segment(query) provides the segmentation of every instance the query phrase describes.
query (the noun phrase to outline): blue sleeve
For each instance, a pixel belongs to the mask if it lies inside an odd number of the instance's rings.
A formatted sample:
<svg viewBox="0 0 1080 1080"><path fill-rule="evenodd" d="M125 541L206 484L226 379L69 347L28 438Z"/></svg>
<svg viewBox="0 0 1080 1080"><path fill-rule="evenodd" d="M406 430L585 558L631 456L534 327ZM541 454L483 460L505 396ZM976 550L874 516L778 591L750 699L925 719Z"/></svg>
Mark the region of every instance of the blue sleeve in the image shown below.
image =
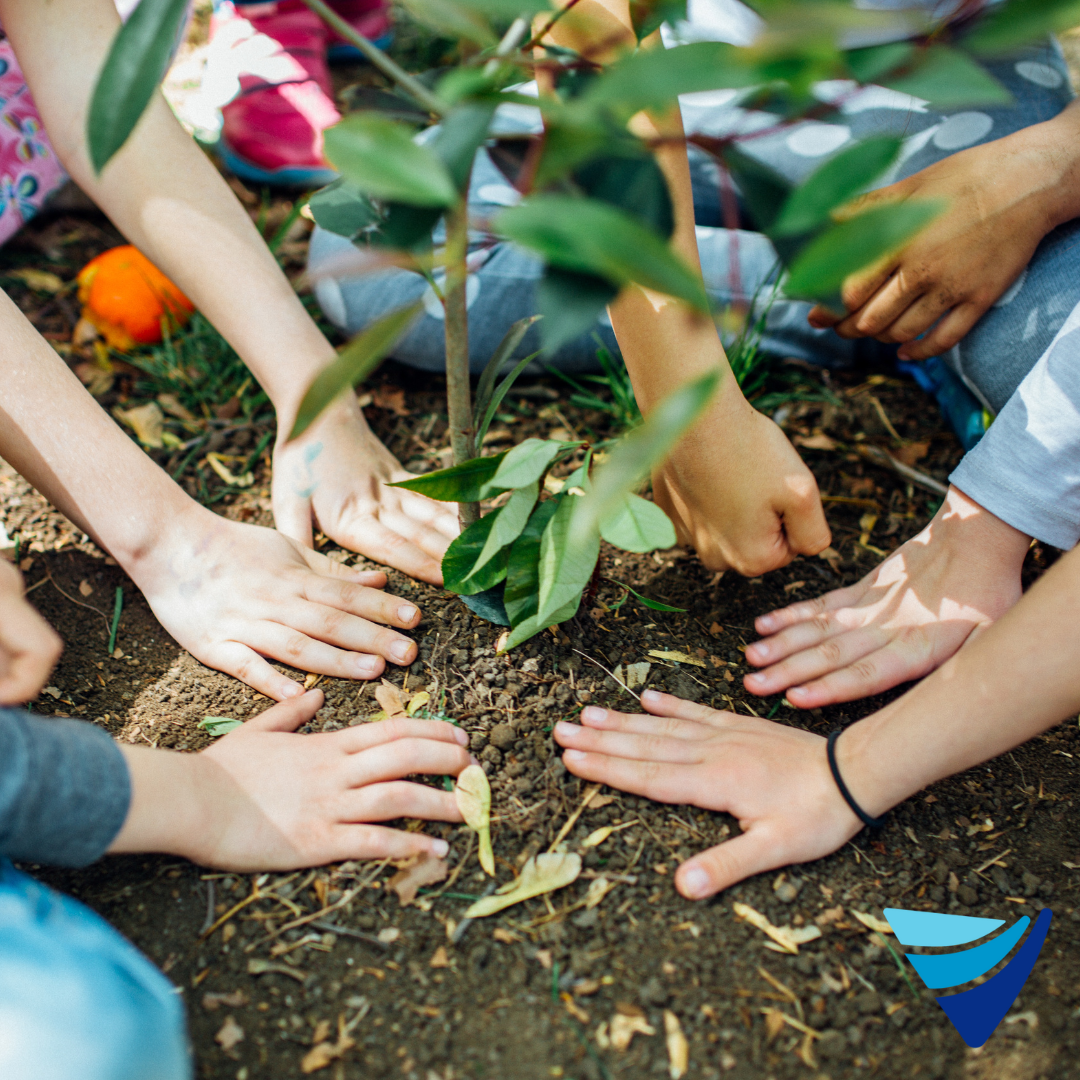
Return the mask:
<svg viewBox="0 0 1080 1080"><path fill-rule="evenodd" d="M36 717L19 710L0 708L0 857L43 864L72 867L85 866L103 855L125 821L131 797L129 771L119 748L103 730L86 721Z"/></svg>

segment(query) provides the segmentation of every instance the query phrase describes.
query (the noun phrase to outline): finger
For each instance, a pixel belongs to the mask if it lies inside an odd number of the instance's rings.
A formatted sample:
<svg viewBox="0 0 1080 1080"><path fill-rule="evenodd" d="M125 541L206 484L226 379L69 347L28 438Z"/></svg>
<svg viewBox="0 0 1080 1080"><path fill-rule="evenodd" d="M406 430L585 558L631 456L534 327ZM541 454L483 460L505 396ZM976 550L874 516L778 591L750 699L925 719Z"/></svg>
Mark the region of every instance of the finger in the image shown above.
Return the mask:
<svg viewBox="0 0 1080 1080"><path fill-rule="evenodd" d="M713 725L708 722L704 723L700 720L689 720L658 714L627 714L594 706L590 706L583 710L580 719L585 726L597 729L618 731L633 734L660 735L667 737L692 740L707 737L713 732ZM705 712L713 717L723 715L707 708Z"/></svg>
<svg viewBox="0 0 1080 1080"><path fill-rule="evenodd" d="M403 781L395 781L386 783L370 784L360 788L353 788L342 795L340 805L341 820L359 822L393 820L397 818L418 818L424 820L459 822L463 819L452 792L442 791L428 785Z"/></svg>
<svg viewBox="0 0 1080 1080"><path fill-rule="evenodd" d="M312 689L298 696L282 702L247 720L242 728L234 730L249 733L255 731L273 731L294 732L312 719L324 702L323 691L316 689Z"/></svg>
<svg viewBox="0 0 1080 1080"><path fill-rule="evenodd" d="M723 726L731 714L718 711L707 706L654 690L644 690L641 696L641 704L653 715L670 717L715 726Z"/></svg>
<svg viewBox="0 0 1080 1080"><path fill-rule="evenodd" d="M333 734L334 738L345 744L348 753L358 753L375 746L408 738L428 738L467 747L469 743L468 733L462 729L446 722L402 717L397 717L385 720L358 724Z"/></svg>
<svg viewBox="0 0 1080 1080"><path fill-rule="evenodd" d="M372 517L364 520L362 533L358 530L351 530L338 541L371 559L399 570L414 578L438 585L442 585L441 559L432 556L397 532Z"/></svg>
<svg viewBox="0 0 1080 1080"><path fill-rule="evenodd" d="M305 598L315 604L337 609L379 623L412 629L420 620L421 614L416 605L386 592L379 588L372 588L342 579L319 576L312 576L304 580L302 591Z"/></svg>
<svg viewBox="0 0 1080 1080"><path fill-rule="evenodd" d="M366 680L378 677L385 669L385 663L381 656L365 652L348 651L314 638L298 627L263 621L255 624L245 643L262 654L304 671L342 678ZM312 628L317 624L315 619L302 617L296 621L304 622ZM333 609L320 609L327 613Z"/></svg>
<svg viewBox="0 0 1080 1080"><path fill-rule="evenodd" d="M903 345L897 354L899 358L905 360L922 360L942 354L955 346L971 329L990 306L968 302L956 307L937 324L923 339Z"/></svg>
<svg viewBox="0 0 1080 1080"><path fill-rule="evenodd" d="M758 826L734 838L700 853L680 865L675 876L675 884L681 894L690 899L704 899L755 874L784 865L789 861L781 854L782 849L776 844L767 828Z"/></svg>
<svg viewBox="0 0 1080 1080"><path fill-rule="evenodd" d="M835 329L843 336L877 336L893 323L926 293L924 284L913 279L901 269L888 280L842 324Z"/></svg>
<svg viewBox="0 0 1080 1080"><path fill-rule="evenodd" d="M615 788L666 803L687 803L687 765L633 760L574 749L566 749L561 760L569 771L586 780L603 783Z"/></svg>
<svg viewBox="0 0 1080 1080"><path fill-rule="evenodd" d="M250 686L258 692L276 701L282 701L300 696L305 692L301 685L275 669L252 648L244 643L230 641L219 643L206 653L198 655L197 659L211 667L229 674Z"/></svg>
<svg viewBox="0 0 1080 1080"><path fill-rule="evenodd" d="M387 743L381 744L351 756L348 761L346 775L351 787L396 780L411 774L457 775L472 762L469 753L460 745L427 738L409 737Z"/></svg>
<svg viewBox="0 0 1080 1080"><path fill-rule="evenodd" d="M426 496L403 489L396 489L399 498L398 511L416 524L424 526L424 532L438 534L426 537L423 547L433 553L445 548L461 531L455 504L432 500ZM392 527L394 522L386 515L396 513L391 503L379 518ZM412 474L403 474L402 479L413 479ZM418 535L415 542L420 542Z"/></svg>
<svg viewBox="0 0 1080 1080"><path fill-rule="evenodd" d="M906 343L924 334L947 312L955 305L955 298L942 290L923 295L913 304L894 322L877 335L877 340L887 343Z"/></svg>
<svg viewBox="0 0 1080 1080"><path fill-rule="evenodd" d="M807 319L809 324L816 329L825 329L833 327L847 317L847 313L836 313L821 305L815 305L808 314Z"/></svg>
<svg viewBox="0 0 1080 1080"><path fill-rule="evenodd" d="M594 728L560 721L555 728L556 740L564 747L581 751L634 760L688 765L700 763L701 757L700 748L689 740L668 737L658 734L633 733L619 730L598 730Z"/></svg>
<svg viewBox="0 0 1080 1080"><path fill-rule="evenodd" d="M809 601L801 601L781 609L777 609L758 617L755 621L755 629L762 635L771 635L797 623L808 621L826 612L853 605L860 599L865 591L865 586L862 581L855 585L832 591ZM756 664L768 662L768 654L760 650L761 642L756 642L747 648L746 657ZM765 657L763 660L751 659L751 650Z"/></svg>
<svg viewBox="0 0 1080 1080"><path fill-rule="evenodd" d="M430 854L437 858L444 858L450 848L446 841L419 833L409 833L380 826L361 824L342 824L334 828L327 858L317 861L321 864L351 859L363 860L372 859L402 859L418 854Z"/></svg>
<svg viewBox="0 0 1080 1080"><path fill-rule="evenodd" d="M855 663L883 646L887 640L887 632L879 627L865 627L832 637L811 648L801 650L765 670L747 675L744 680L745 689L757 695L766 696L806 683Z"/></svg>
<svg viewBox="0 0 1080 1080"><path fill-rule="evenodd" d="M306 549L313 549L313 517L311 500L307 498L299 498L294 496L287 499L273 498L272 505L275 527L280 532Z"/></svg>
<svg viewBox="0 0 1080 1080"><path fill-rule="evenodd" d="M5 653L7 662L0 680L0 704L7 705L19 704L35 698L46 682L62 651L62 641L52 628L20 595L10 603L5 604L0 619L0 650Z"/></svg>
<svg viewBox="0 0 1080 1080"><path fill-rule="evenodd" d="M340 562L312 549L303 548L300 553L311 570L320 575L335 579L339 579L373 589L384 589L387 582L386 574L382 571L367 570Z"/></svg>
<svg viewBox="0 0 1080 1080"><path fill-rule="evenodd" d="M761 642L756 642L754 663L759 666L766 664L775 664L801 651L811 649L824 642L859 628L876 610L870 607L859 608L845 607L834 611L827 611L803 622L797 623Z"/></svg>
<svg viewBox="0 0 1080 1080"><path fill-rule="evenodd" d="M808 471L805 475L789 476L786 481L788 492L786 502L781 508L784 532L791 551L796 554L815 555L830 545L831 532L826 519L816 482Z"/></svg>
<svg viewBox="0 0 1080 1080"><path fill-rule="evenodd" d="M391 629L336 608L313 603L297 602L286 607L281 616L289 627L321 642L358 655L365 654L382 657L396 664L409 664L415 659L418 651L415 642Z"/></svg>
<svg viewBox="0 0 1080 1080"><path fill-rule="evenodd" d="M805 684L788 689L786 696L797 707L806 709L854 700L882 692L907 681L919 678L933 670L937 664L932 648L925 634L911 634L893 640L886 646L846 666Z"/></svg>

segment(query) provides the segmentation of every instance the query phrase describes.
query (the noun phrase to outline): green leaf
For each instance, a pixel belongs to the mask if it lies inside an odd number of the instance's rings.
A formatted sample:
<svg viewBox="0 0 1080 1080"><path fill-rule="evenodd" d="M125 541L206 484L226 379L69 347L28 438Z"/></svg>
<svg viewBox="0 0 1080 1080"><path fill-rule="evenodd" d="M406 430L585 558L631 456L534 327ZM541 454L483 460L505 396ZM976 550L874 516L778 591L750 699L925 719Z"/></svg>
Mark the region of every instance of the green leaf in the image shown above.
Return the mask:
<svg viewBox="0 0 1080 1080"><path fill-rule="evenodd" d="M979 55L990 55L1012 52L1025 42L1072 27L1080 23L1080 0L1010 0L993 8L980 19L975 29L961 41L965 48Z"/></svg>
<svg viewBox="0 0 1080 1080"><path fill-rule="evenodd" d="M526 525L539 496L539 484L535 482L528 485L517 488L503 507L489 515L496 518L473 568L466 580L470 579L482 570L499 551L516 540Z"/></svg>
<svg viewBox="0 0 1080 1080"><path fill-rule="evenodd" d="M96 83L87 117L87 140L90 157L95 173L99 174L116 152L123 146L138 122L166 73L187 12L188 0L143 0L116 34ZM54 62L63 64L62 58L57 57Z"/></svg>
<svg viewBox="0 0 1080 1080"><path fill-rule="evenodd" d="M497 491L520 488L536 482L561 452L579 446L580 442L567 442L529 438L505 453L497 470L480 495L481 499L488 498Z"/></svg>
<svg viewBox="0 0 1080 1080"><path fill-rule="evenodd" d="M685 21L687 17L687 0L630 0L630 11L632 25L639 42L655 31L665 22Z"/></svg>
<svg viewBox="0 0 1080 1080"><path fill-rule="evenodd" d="M442 215L442 209L413 206L397 202L385 203L385 214L376 231L369 235L372 246L405 250L430 249L432 245L432 232Z"/></svg>
<svg viewBox="0 0 1080 1080"><path fill-rule="evenodd" d="M536 358L537 353L532 353L521 359L505 377L494 391L489 401L477 430L476 441L481 444L499 407L509 390L529 364Z"/></svg>
<svg viewBox="0 0 1080 1080"><path fill-rule="evenodd" d="M482 570L474 575L473 570L501 513L501 508L476 521L462 532L448 547L441 564L446 589L460 595L471 595L489 590L506 577L509 550L505 547L501 548Z"/></svg>
<svg viewBox="0 0 1080 1080"><path fill-rule="evenodd" d="M698 42L669 49L652 48L640 49L609 67L590 86L585 98L586 104L608 106L627 116L643 109L670 105L682 94L722 89L746 88L768 81L754 64L748 63L749 51L722 42Z"/></svg>
<svg viewBox="0 0 1080 1080"><path fill-rule="evenodd" d="M599 523L600 536L612 545L626 551L638 553L673 547L676 542L675 529L665 512L654 503L628 492L614 511Z"/></svg>
<svg viewBox="0 0 1080 1080"><path fill-rule="evenodd" d="M599 557L600 539L598 531L577 529L572 535L572 521L585 498L568 494L560 503L545 530L541 541L539 561L539 597L537 619L545 625L552 625L556 613L572 602L576 604L591 578Z"/></svg>
<svg viewBox="0 0 1080 1080"><path fill-rule="evenodd" d="M485 140L497 105L493 101L467 102L455 108L441 120L437 134L430 143L430 147L443 162L458 190L463 192L467 187L476 153Z"/></svg>
<svg viewBox="0 0 1080 1080"><path fill-rule="evenodd" d="M367 378L403 335L422 309L420 301L395 311L370 324L344 347L338 355L311 383L300 405L297 416L289 436L289 441L298 438L339 395Z"/></svg>
<svg viewBox="0 0 1080 1080"><path fill-rule="evenodd" d="M413 18L436 31L443 36L457 40L464 39L484 47L494 46L498 39L487 18L477 10L453 0L403 0L403 5Z"/></svg>
<svg viewBox="0 0 1080 1080"><path fill-rule="evenodd" d="M621 507L625 496L635 488L649 471L663 460L681 437L699 417L716 392L720 379L719 372L711 372L679 387L656 406L641 425L622 438L611 451L608 460L595 471L590 492L576 502L572 543L588 544L590 536L598 535L600 523L609 520Z"/></svg>
<svg viewBox="0 0 1080 1080"><path fill-rule="evenodd" d="M457 193L453 180L442 161L431 148L414 143L410 128L376 113L357 112L346 117L324 133L326 156L335 167L361 191L375 198L402 202L420 207L447 207L457 199Z"/></svg>
<svg viewBox="0 0 1080 1080"><path fill-rule="evenodd" d="M515 242L538 253L550 264L561 269L598 275L619 286L635 282L647 288L679 298L701 311L709 312L709 302L700 276L671 251L663 239L621 210L597 201L556 195L540 195L503 212L494 221L495 230Z"/></svg>
<svg viewBox="0 0 1080 1080"><path fill-rule="evenodd" d="M539 574L538 565L542 535L559 504L566 496L561 495L537 504L520 536L516 539L510 551L503 600L511 625L515 626L535 616L538 610L539 592Z"/></svg>
<svg viewBox="0 0 1080 1080"><path fill-rule="evenodd" d="M528 330L537 320L539 316L534 315L515 322L506 333L487 364L478 381L473 406L475 415L482 416L490 400L496 379L503 368L510 360ZM478 434L477 442L481 441L483 436Z"/></svg>
<svg viewBox="0 0 1080 1080"><path fill-rule="evenodd" d="M592 330L610 302L618 296L618 288L602 277L593 274L573 272L547 265L537 286L537 306L542 318L540 333L544 355L551 356L564 344Z"/></svg>
<svg viewBox="0 0 1080 1080"><path fill-rule="evenodd" d="M785 294L793 298L829 300L837 296L844 281L849 275L869 265L879 258L899 248L945 209L944 200L911 200L873 208L833 227L811 242L798 256L783 287Z"/></svg>
<svg viewBox="0 0 1080 1080"><path fill-rule="evenodd" d="M440 501L469 503L478 501L482 498L481 492L495 474L507 452L495 456L475 458L453 467L428 473L408 480L386 485L390 487L399 487L422 494L430 498Z"/></svg>
<svg viewBox="0 0 1080 1080"><path fill-rule="evenodd" d="M497 22L509 23L519 17L529 18L537 12L552 10L552 5L545 0L457 0L461 6L480 13Z"/></svg>
<svg viewBox="0 0 1080 1080"><path fill-rule="evenodd" d="M563 607L542 619L539 615L535 615L522 621L512 629L506 642L503 647L504 652L508 651L550 626L560 624L567 621L575 616L580 605L583 589L579 589L576 594L571 597Z"/></svg>
<svg viewBox="0 0 1080 1080"><path fill-rule="evenodd" d="M684 613L687 609L671 606L645 597L625 583L620 581L615 582L621 586L648 608L653 610L670 613Z"/></svg>
<svg viewBox="0 0 1080 1080"><path fill-rule="evenodd" d="M939 44L917 53L918 63L913 71L897 78L886 80L884 84L891 89L929 101L936 109L949 109L975 105L1010 105L1014 98L995 78L963 52Z"/></svg>
<svg viewBox="0 0 1080 1080"><path fill-rule="evenodd" d="M797 235L808 232L829 221L830 212L866 188L894 162L902 146L902 139L890 136L880 136L866 139L837 154L819 168L799 187L793 191L770 230L771 235Z"/></svg>
<svg viewBox="0 0 1080 1080"><path fill-rule="evenodd" d="M312 215L319 226L327 231L352 239L363 229L380 222L381 217L369 198L342 177L312 195L309 202Z"/></svg>
<svg viewBox="0 0 1080 1080"><path fill-rule="evenodd" d="M233 730L242 726L244 722L234 718L211 716L205 716L196 726L201 729L206 730L213 739L224 735Z"/></svg>
<svg viewBox="0 0 1080 1080"><path fill-rule="evenodd" d="M781 175L731 144L723 149L723 160L745 199L750 215L760 231L769 233L793 190L793 185Z"/></svg>
<svg viewBox="0 0 1080 1080"><path fill-rule="evenodd" d="M587 196L615 206L636 217L645 225L666 238L670 238L674 230L674 212L666 179L652 155L634 157L610 156L591 161L574 172L573 178Z"/></svg>
<svg viewBox="0 0 1080 1080"><path fill-rule="evenodd" d="M903 41L848 51L843 54L852 76L861 84L876 83L889 73L910 62L915 52L915 47L911 42Z"/></svg>

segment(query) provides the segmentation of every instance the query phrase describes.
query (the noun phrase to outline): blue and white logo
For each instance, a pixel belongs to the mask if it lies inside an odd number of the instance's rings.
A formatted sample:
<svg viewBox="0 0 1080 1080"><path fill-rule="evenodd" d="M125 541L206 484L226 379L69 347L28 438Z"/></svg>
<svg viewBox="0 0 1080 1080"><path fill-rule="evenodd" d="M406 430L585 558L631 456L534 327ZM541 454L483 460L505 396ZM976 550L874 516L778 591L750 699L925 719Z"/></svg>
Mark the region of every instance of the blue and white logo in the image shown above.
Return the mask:
<svg viewBox="0 0 1080 1080"><path fill-rule="evenodd" d="M1026 938L1007 965L991 978L969 990L936 998L965 1043L972 1048L980 1047L988 1040L1020 993L1041 951L1051 920L1050 909L1042 909ZM932 990L957 987L980 977L1003 960L1021 940L1032 920L1025 915L1001 933L978 945L945 953L919 955L908 953L907 957L927 987ZM1002 920L885 907L884 913L898 941L907 946L944 947L963 945L987 936L1006 924Z"/></svg>

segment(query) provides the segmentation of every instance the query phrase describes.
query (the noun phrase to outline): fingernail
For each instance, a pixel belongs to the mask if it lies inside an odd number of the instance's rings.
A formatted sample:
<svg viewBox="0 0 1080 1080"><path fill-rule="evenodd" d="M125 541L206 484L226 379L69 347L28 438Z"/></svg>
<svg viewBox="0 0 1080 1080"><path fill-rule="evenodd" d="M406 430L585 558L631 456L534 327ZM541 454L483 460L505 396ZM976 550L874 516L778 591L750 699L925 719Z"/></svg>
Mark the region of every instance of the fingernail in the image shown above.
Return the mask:
<svg viewBox="0 0 1080 1080"><path fill-rule="evenodd" d="M648 689L642 692L641 698L643 702L646 701L655 703L659 703L662 695L657 691L650 689Z"/></svg>
<svg viewBox="0 0 1080 1080"><path fill-rule="evenodd" d="M772 615L765 615L758 618L756 622L761 632L768 632L774 627L774 619Z"/></svg>
<svg viewBox="0 0 1080 1080"><path fill-rule="evenodd" d="M585 754L583 751L572 749L568 749L564 751L563 756L564 763L568 761L573 762L580 762L585 758Z"/></svg>
<svg viewBox="0 0 1080 1080"><path fill-rule="evenodd" d="M766 679L764 673L751 673L746 676L744 681L746 684L761 685L765 683Z"/></svg>
<svg viewBox="0 0 1080 1080"><path fill-rule="evenodd" d="M683 870L680 878L683 894L693 898L700 898L708 894L710 890L710 881L707 871L700 866L693 865Z"/></svg>
<svg viewBox="0 0 1080 1080"><path fill-rule="evenodd" d="M283 688L282 695L283 700L295 698L304 694L305 692L302 686L294 682L290 682Z"/></svg>
<svg viewBox="0 0 1080 1080"><path fill-rule="evenodd" d="M402 640L396 642L391 646L390 651L392 658L399 663L406 663L412 651L413 645L412 641L406 641Z"/></svg>
<svg viewBox="0 0 1080 1080"><path fill-rule="evenodd" d="M582 710L581 716L583 720L598 722L602 722L606 717L608 711L600 707L590 706Z"/></svg>
<svg viewBox="0 0 1080 1080"><path fill-rule="evenodd" d="M572 737L577 726L565 721L559 721L555 726L555 734ZM583 710L583 717L587 710ZM593 710L597 712L601 712L601 710Z"/></svg>
<svg viewBox="0 0 1080 1080"><path fill-rule="evenodd" d="M461 746L468 746L470 739L469 734L463 729L459 728L453 728L455 739Z"/></svg>
<svg viewBox="0 0 1080 1080"><path fill-rule="evenodd" d="M441 858L445 857L448 852L449 848L448 842L442 839L434 839L431 843L431 851L436 857Z"/></svg>
<svg viewBox="0 0 1080 1080"><path fill-rule="evenodd" d="M746 654L748 660L752 655L757 659L762 661L768 657L770 650L766 644L759 642L752 645L747 649Z"/></svg>
<svg viewBox="0 0 1080 1080"><path fill-rule="evenodd" d="M369 678L375 676L380 669L380 664L378 658L370 655L365 655L357 658L356 663L356 670L359 676L363 678Z"/></svg>
<svg viewBox="0 0 1080 1080"><path fill-rule="evenodd" d="M418 614L418 610L415 606L408 604L403 604L398 609L397 614L400 621L407 624L411 624Z"/></svg>

